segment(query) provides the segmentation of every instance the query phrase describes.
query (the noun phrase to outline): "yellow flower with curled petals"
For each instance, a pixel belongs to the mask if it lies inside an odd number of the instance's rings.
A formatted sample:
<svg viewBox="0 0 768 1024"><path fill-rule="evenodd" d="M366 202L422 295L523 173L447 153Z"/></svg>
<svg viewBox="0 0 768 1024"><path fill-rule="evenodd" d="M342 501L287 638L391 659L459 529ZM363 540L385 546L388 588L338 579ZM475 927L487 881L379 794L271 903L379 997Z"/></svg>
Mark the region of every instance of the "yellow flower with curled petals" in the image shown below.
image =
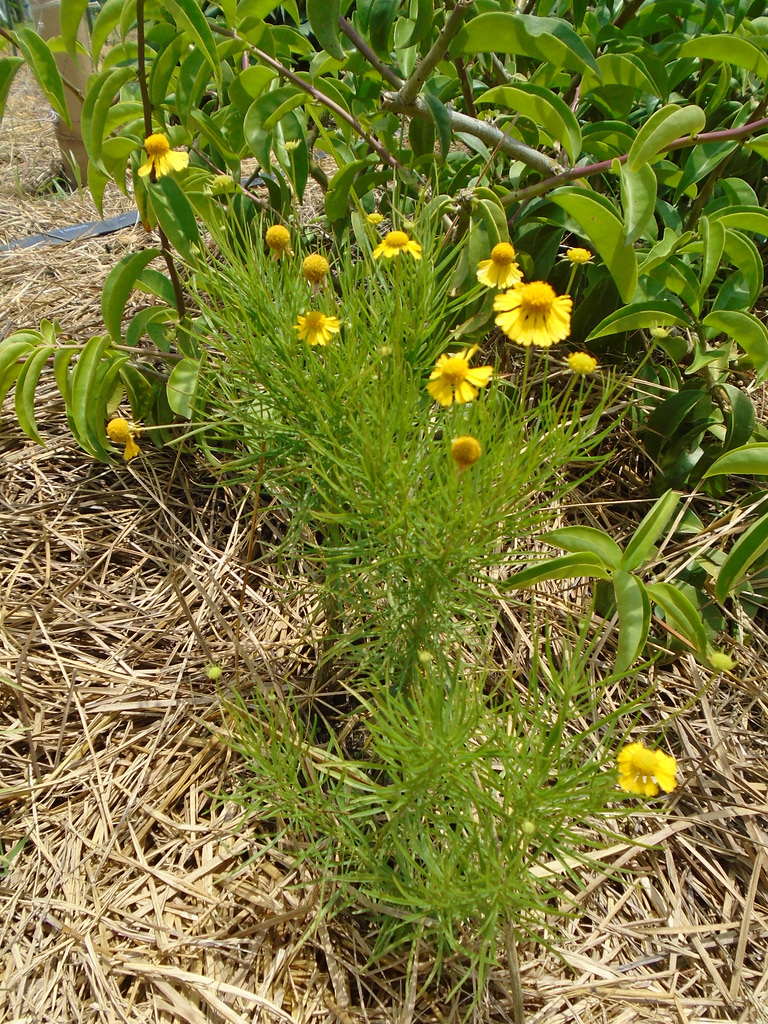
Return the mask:
<svg viewBox="0 0 768 1024"><path fill-rule="evenodd" d="M290 246L291 242L290 232L283 225L277 224L269 227L265 234L265 241L272 253L272 259L277 261L286 251L289 255L293 255L293 251Z"/></svg>
<svg viewBox="0 0 768 1024"><path fill-rule="evenodd" d="M509 243L501 242L494 246L489 260L483 260L478 263L476 275L478 281L487 287L506 288L522 280L523 275L515 259L516 254L513 246Z"/></svg>
<svg viewBox="0 0 768 1024"><path fill-rule="evenodd" d="M474 346L455 354L444 354L440 356L430 376L427 388L430 395L442 406L450 406L454 400L459 404L467 403L477 397L479 389L487 385L493 375L493 366L486 366L475 368L470 367L469 362L479 346Z"/></svg>
<svg viewBox="0 0 768 1024"><path fill-rule="evenodd" d="M340 322L336 317L328 316L318 311L310 311L303 315L298 315L294 329L298 331L299 340L306 340L309 345L326 346L334 333L339 333L341 326Z"/></svg>
<svg viewBox="0 0 768 1024"><path fill-rule="evenodd" d="M398 256L405 251L417 259L421 259L422 253L422 245L411 239L404 231L392 231L387 234L382 241L373 251L373 258L377 259L382 256L390 259Z"/></svg>
<svg viewBox="0 0 768 1024"><path fill-rule="evenodd" d="M597 360L592 356L585 352L575 352L568 355L567 361L571 370L578 375L583 376L593 372L597 366Z"/></svg>
<svg viewBox="0 0 768 1024"><path fill-rule="evenodd" d="M113 443L125 445L123 457L126 462L132 459L140 454L140 449L135 439L141 432L141 427L137 424L122 417L115 417L107 423L106 434Z"/></svg>
<svg viewBox="0 0 768 1024"><path fill-rule="evenodd" d="M383 215L379 212L374 212L366 215L366 219L367 223L373 226L377 226L382 223L384 219Z"/></svg>
<svg viewBox="0 0 768 1024"><path fill-rule="evenodd" d="M641 743L636 742L625 746L619 754L617 760L619 771L619 784L621 788L630 793L647 796L657 796L660 787L666 793L672 792L677 784L675 777L677 764L674 757L658 750L649 750Z"/></svg>
<svg viewBox="0 0 768 1024"><path fill-rule="evenodd" d="M150 175L154 170L154 177L158 178L170 172L185 169L189 163L189 153L172 151L164 134L156 133L147 137L144 142L144 147L148 158L144 164L139 167L138 172L139 176L144 177Z"/></svg>
<svg viewBox="0 0 768 1024"><path fill-rule="evenodd" d="M470 435L465 435L457 438L451 443L450 453L457 465L458 471L461 472L478 461L482 452L481 446L477 439Z"/></svg>
<svg viewBox="0 0 768 1024"><path fill-rule="evenodd" d="M574 264L581 265L588 263L593 259L593 253L585 248L576 247L567 249L565 256L567 260Z"/></svg>
<svg viewBox="0 0 768 1024"><path fill-rule="evenodd" d="M558 296L548 283L539 281L527 284L517 283L510 290L495 296L493 307L498 314L494 321L512 341L524 346L548 347L569 337L572 300L569 295Z"/></svg>

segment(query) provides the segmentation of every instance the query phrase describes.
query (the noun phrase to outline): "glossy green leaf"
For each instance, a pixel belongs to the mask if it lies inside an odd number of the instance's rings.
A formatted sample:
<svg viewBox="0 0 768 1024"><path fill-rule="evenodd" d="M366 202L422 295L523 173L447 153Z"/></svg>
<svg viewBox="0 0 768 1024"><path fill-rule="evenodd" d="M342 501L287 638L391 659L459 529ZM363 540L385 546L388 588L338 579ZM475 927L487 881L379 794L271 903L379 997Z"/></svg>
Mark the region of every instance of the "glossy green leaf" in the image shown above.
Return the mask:
<svg viewBox="0 0 768 1024"><path fill-rule="evenodd" d="M104 72L91 78L81 114L81 128L83 141L90 158L102 173L108 173L102 158L102 152L106 130L106 124L116 95L122 86L135 77L134 69L127 67Z"/></svg>
<svg viewBox="0 0 768 1024"><path fill-rule="evenodd" d="M161 177L149 187L149 196L152 209L161 227L175 249L188 259L192 256L191 247L199 243L200 237L196 217L189 200L177 182L170 173Z"/></svg>
<svg viewBox="0 0 768 1024"><path fill-rule="evenodd" d="M427 36L431 28L434 16L434 0L417 0L417 9L416 16L412 32L404 44L405 47L411 47L418 43Z"/></svg>
<svg viewBox="0 0 768 1024"><path fill-rule="evenodd" d="M614 671L618 673L625 673L641 654L647 640L651 618L651 605L645 585L637 576L617 569L613 574L613 581L618 617L618 641Z"/></svg>
<svg viewBox="0 0 768 1024"><path fill-rule="evenodd" d="M690 328L691 324L680 307L670 302L659 299L651 302L636 303L620 308L600 322L588 337L587 341L609 335L659 326L663 327L676 326Z"/></svg>
<svg viewBox="0 0 768 1024"><path fill-rule="evenodd" d="M313 31L317 38L322 48L334 58L341 61L345 60L345 53L339 39L339 18L341 11L341 0L307 0L306 5L307 16Z"/></svg>
<svg viewBox="0 0 768 1024"><path fill-rule="evenodd" d="M620 182L622 206L624 211L625 235L626 244L631 245L645 233L654 220L657 191L657 179L653 168L648 164L643 164L633 172L625 163L620 170Z"/></svg>
<svg viewBox="0 0 768 1024"><path fill-rule="evenodd" d="M36 346L37 338L33 341L21 338L16 334L5 339L0 345L0 403L18 378L23 366L23 361L29 352Z"/></svg>
<svg viewBox="0 0 768 1024"><path fill-rule="evenodd" d="M96 336L87 343L80 354L71 377L71 396L67 404L71 427L78 443L90 454L102 461L108 462L112 461L111 453L103 446L106 439L104 433L105 407L99 408L98 393L104 377L105 367L104 358L110 344L109 336ZM103 418L100 431L93 428L93 418L99 412Z"/></svg>
<svg viewBox="0 0 768 1024"><path fill-rule="evenodd" d="M644 164L651 162L666 151L669 145L678 138L694 135L702 130L706 122L705 112L695 104L682 107L676 104L668 104L655 112L640 128L628 156L627 165L631 171L635 171Z"/></svg>
<svg viewBox="0 0 768 1024"><path fill-rule="evenodd" d="M134 366L129 362L120 367L119 373L124 386L131 409L132 415L135 420L141 420L146 417L151 407L153 390L145 376Z"/></svg>
<svg viewBox="0 0 768 1024"><path fill-rule="evenodd" d="M350 191L355 177L359 172L377 161L374 154L362 159L350 162L337 171L331 180L325 198L325 209L326 215L331 222L338 220L346 215L350 198Z"/></svg>
<svg viewBox="0 0 768 1024"><path fill-rule="evenodd" d="M603 531L590 527L567 527L550 531L542 535L541 539L547 543L574 553L589 551L598 556L606 567L612 569L618 569L621 563L622 551L618 544Z"/></svg>
<svg viewBox="0 0 768 1024"><path fill-rule="evenodd" d="M24 62L23 58L15 56L6 57L0 58L0 120L2 120L9 90L18 69Z"/></svg>
<svg viewBox="0 0 768 1024"><path fill-rule="evenodd" d="M580 188L568 187L554 191L548 198L567 212L576 222L592 243L611 274L624 301L629 303L634 293L637 282L637 261L634 248L626 244L624 237L624 224L608 200L599 195Z"/></svg>
<svg viewBox="0 0 768 1024"><path fill-rule="evenodd" d="M372 48L378 53L388 57L390 36L393 24L402 0L374 0L371 4L368 25L369 36Z"/></svg>
<svg viewBox="0 0 768 1024"><path fill-rule="evenodd" d="M557 18L540 17L516 13L490 12L481 14L465 23L450 46L451 54L505 53L522 55L550 63L557 68L563 68L582 73L590 69L599 76L599 69L594 57L581 38L568 23Z"/></svg>
<svg viewBox="0 0 768 1024"><path fill-rule="evenodd" d="M744 582L750 567L768 550L768 514L764 514L738 538L726 557L717 576L715 587L715 595L719 601L724 602L729 594Z"/></svg>
<svg viewBox="0 0 768 1024"><path fill-rule="evenodd" d="M568 105L550 89L528 83L516 84L492 87L479 98L478 103L489 103L495 106L505 107L530 118L563 146L572 162L575 162L581 150L581 132L576 118Z"/></svg>
<svg viewBox="0 0 768 1024"><path fill-rule="evenodd" d="M763 287L764 273L762 257L756 245L748 235L732 227L725 229L724 252L727 258L741 273L748 290L749 300L749 306L754 305L758 298ZM720 224L723 222L714 222Z"/></svg>
<svg viewBox="0 0 768 1024"><path fill-rule="evenodd" d="M53 362L54 370L54 377L67 409L68 409L71 399L71 380L70 363L75 353L75 348L59 348L54 354Z"/></svg>
<svg viewBox="0 0 768 1024"><path fill-rule="evenodd" d="M663 609L668 625L687 639L700 657L706 657L707 649L707 639L702 620L701 613L684 594L673 585L668 583L655 583L645 585L651 599Z"/></svg>
<svg viewBox="0 0 768 1024"><path fill-rule="evenodd" d="M186 357L175 365L170 375L166 388L168 402L174 413L190 420L194 415L196 399L199 383L200 361Z"/></svg>
<svg viewBox="0 0 768 1024"><path fill-rule="evenodd" d="M703 326L721 331L734 339L747 354L757 373L758 383L768 379L768 330L760 319L753 314L734 310L716 310L707 315L702 322Z"/></svg>
<svg viewBox="0 0 768 1024"><path fill-rule="evenodd" d="M66 51L74 58L76 53L76 41L79 27L88 5L88 0L60 0L59 12L61 35Z"/></svg>
<svg viewBox="0 0 768 1024"><path fill-rule="evenodd" d="M120 342L122 334L122 318L127 300L138 276L150 261L161 254L160 249L150 248L130 254L119 261L112 269L105 280L102 296L102 314L105 325L114 342Z"/></svg>
<svg viewBox="0 0 768 1024"><path fill-rule="evenodd" d="M14 33L16 43L26 59L38 84L56 113L71 127L71 122L66 102L63 82L50 48L32 28L21 26Z"/></svg>
<svg viewBox="0 0 768 1024"><path fill-rule="evenodd" d="M591 552L581 552L550 559L537 563L513 575L507 584L513 589L526 588L547 580L568 579L586 577L610 579L610 575L606 570L601 558Z"/></svg>
<svg viewBox="0 0 768 1024"><path fill-rule="evenodd" d="M442 156L445 161L450 151L452 136L451 118L448 109L433 93L425 92L423 97L432 117L436 128Z"/></svg>
<svg viewBox="0 0 768 1024"><path fill-rule="evenodd" d="M748 40L732 33L723 34L700 35L683 43L677 53L678 58L695 57L725 62L754 72L764 81L768 80L768 59L765 54Z"/></svg>
<svg viewBox="0 0 768 1024"><path fill-rule="evenodd" d="M652 95L659 95L656 85L643 68L641 59L631 54L605 53L598 57L596 61L599 77L590 71L585 72L581 86L582 98L599 87L614 86L627 87L640 92L646 92Z"/></svg>
<svg viewBox="0 0 768 1024"><path fill-rule="evenodd" d="M169 12L178 26L185 29L205 56L217 84L221 89L221 68L216 45L212 31L205 16L195 0L163 0L163 5Z"/></svg>
<svg viewBox="0 0 768 1024"><path fill-rule="evenodd" d="M757 443L745 445L732 450L723 455L712 464L704 475L703 479L718 475L745 475L768 476L768 443Z"/></svg>
<svg viewBox="0 0 768 1024"><path fill-rule="evenodd" d="M725 227L718 221L710 221L708 217L701 216L699 223L699 229L701 233L703 244L703 253L702 268L700 278L700 297L705 295L719 267L725 243Z"/></svg>
<svg viewBox="0 0 768 1024"><path fill-rule="evenodd" d="M758 206L744 206L740 207L727 207L721 210L712 211L708 215L711 221L719 221L723 226L757 233L768 236L768 211Z"/></svg>
<svg viewBox="0 0 768 1024"><path fill-rule="evenodd" d="M34 441L42 445L43 441L38 432L35 416L36 391L42 371L55 349L55 345L45 345L36 349L27 357L16 381L15 396L15 410L18 422L24 433Z"/></svg>
<svg viewBox="0 0 768 1024"><path fill-rule="evenodd" d="M113 32L120 19L124 4L123 0L107 0L100 9L91 29L91 49L94 65L98 68L101 51L108 38Z"/></svg>
<svg viewBox="0 0 768 1024"><path fill-rule="evenodd" d="M630 572L641 567L651 557L654 546L672 517L677 507L680 496L677 491L666 491L655 503L637 527L631 539L627 544L621 562L622 569Z"/></svg>

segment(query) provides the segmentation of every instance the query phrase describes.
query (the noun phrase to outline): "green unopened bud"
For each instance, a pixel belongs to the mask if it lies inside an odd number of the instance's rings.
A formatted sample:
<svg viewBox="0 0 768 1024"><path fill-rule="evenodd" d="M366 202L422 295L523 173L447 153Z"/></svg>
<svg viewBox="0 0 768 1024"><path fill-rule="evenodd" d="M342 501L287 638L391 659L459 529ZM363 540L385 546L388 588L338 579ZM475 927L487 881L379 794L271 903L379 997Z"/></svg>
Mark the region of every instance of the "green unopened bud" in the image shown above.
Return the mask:
<svg viewBox="0 0 768 1024"><path fill-rule="evenodd" d="M725 672L730 671L736 666L736 661L729 655L722 651L713 651L709 656L709 662L711 667L718 672Z"/></svg>
<svg viewBox="0 0 768 1024"><path fill-rule="evenodd" d="M420 650L417 654L417 658L419 662L423 665L429 664L433 660L433 656L431 652L424 650Z"/></svg>
<svg viewBox="0 0 768 1024"><path fill-rule="evenodd" d="M660 326L655 326L650 328L650 335L655 339L660 340L669 337L670 331L668 328Z"/></svg>
<svg viewBox="0 0 768 1024"><path fill-rule="evenodd" d="M524 820L521 824L520 828L524 835L531 837L536 831L536 825L534 821L528 820Z"/></svg>
<svg viewBox="0 0 768 1024"><path fill-rule="evenodd" d="M208 679L212 681L217 681L220 677L223 670L221 666L213 664L210 664L205 667L205 673Z"/></svg>

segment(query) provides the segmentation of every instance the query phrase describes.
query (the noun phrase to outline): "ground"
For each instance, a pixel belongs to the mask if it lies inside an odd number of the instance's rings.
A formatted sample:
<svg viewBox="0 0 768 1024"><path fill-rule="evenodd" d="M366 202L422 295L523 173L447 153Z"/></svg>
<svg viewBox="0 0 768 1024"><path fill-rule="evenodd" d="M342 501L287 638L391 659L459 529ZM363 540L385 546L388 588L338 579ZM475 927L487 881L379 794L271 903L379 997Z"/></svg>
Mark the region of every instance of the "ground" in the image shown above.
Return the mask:
<svg viewBox="0 0 768 1024"><path fill-rule="evenodd" d="M219 485L196 455L155 452L123 468L100 465L81 453L72 439L53 385L41 389L39 420L44 448L23 437L7 400L0 425L0 869L0 1020L21 1024L85 1022L320 1022L403 1024L457 1019L459 1002L446 999L446 988L406 986L406 963L392 958L366 969L373 917L365 912L324 921L320 888L295 861L289 840L263 854L258 819L227 798L245 774L228 743L227 694L257 686L285 686L310 657L302 607L275 606L268 574L246 568L252 507L245 491ZM768 884L765 873L768 832L768 720L765 686L768 646L760 633L745 647L734 646L739 665L707 686L709 675L688 655L653 671L649 720L668 723L668 741L680 754L681 784L672 796L638 812L602 855L612 871L579 869L584 884L552 947L522 945L519 958L528 1022L690 1023L768 1020ZM117 258L148 241L141 227L102 238L0 253L0 337L49 317L80 342L101 330L100 285ZM0 131L0 242L97 218L88 196L43 189L56 160L50 117L28 76L17 78ZM629 509L626 478L615 478L590 497L586 510L621 533ZM512 1020L511 983L502 961L474 1018L485 1023ZM498 647L503 659L526 654L527 632L512 608L499 624ZM114 190L107 193L105 216L130 209L131 201ZM418 977L427 977L432 951L417 951ZM205 675L210 662L226 669L217 685ZM563 606L558 594L550 595L551 614Z"/></svg>

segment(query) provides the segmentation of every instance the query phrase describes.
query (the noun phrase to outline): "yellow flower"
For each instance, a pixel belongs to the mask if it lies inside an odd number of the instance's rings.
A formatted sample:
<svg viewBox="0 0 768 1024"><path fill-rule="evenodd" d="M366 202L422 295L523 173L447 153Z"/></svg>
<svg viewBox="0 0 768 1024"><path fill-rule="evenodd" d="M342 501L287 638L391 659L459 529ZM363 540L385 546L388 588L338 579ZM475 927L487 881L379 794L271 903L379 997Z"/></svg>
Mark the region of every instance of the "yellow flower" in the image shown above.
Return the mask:
<svg viewBox="0 0 768 1024"><path fill-rule="evenodd" d="M575 352L568 355L567 360L571 370L576 374L583 376L593 372L597 366L597 360L589 354L585 352Z"/></svg>
<svg viewBox="0 0 768 1024"><path fill-rule="evenodd" d="M493 367L489 366L470 368L469 361L477 350L478 345L453 355L441 354L431 374L427 386L428 393L442 406L450 406L454 400L461 405L474 399L478 393L478 389L487 385L493 374Z"/></svg>
<svg viewBox="0 0 768 1024"><path fill-rule="evenodd" d="M416 259L421 259L422 251L421 245L413 240L403 231L392 231L387 234L383 240L373 251L373 258L377 259L382 255L389 259L398 256L403 252L408 252Z"/></svg>
<svg viewBox="0 0 768 1024"><path fill-rule="evenodd" d="M326 258L319 254L310 254L304 260L302 264L302 276L312 284L312 296L317 295L329 271L329 264Z"/></svg>
<svg viewBox="0 0 768 1024"><path fill-rule="evenodd" d="M571 263L580 265L588 263L593 259L593 253L585 248L577 248L571 248L566 251L566 257Z"/></svg>
<svg viewBox="0 0 768 1024"><path fill-rule="evenodd" d="M515 283L510 291L495 296L493 307L499 314L494 321L510 339L524 346L548 347L568 337L570 330L570 315L573 301L569 295L558 296L548 283L539 281L527 284Z"/></svg>
<svg viewBox="0 0 768 1024"><path fill-rule="evenodd" d="M189 163L189 153L171 151L165 135L161 133L155 133L145 139L144 146L148 156L147 160L138 170L139 177L149 176L154 169L154 177L158 178L172 171L185 169Z"/></svg>
<svg viewBox="0 0 768 1024"><path fill-rule="evenodd" d="M302 340L306 339L309 345L327 345L333 334L338 333L341 327L340 322L336 317L330 317L318 311L310 311L303 315L297 315L298 322L293 328L298 331L298 337Z"/></svg>
<svg viewBox="0 0 768 1024"><path fill-rule="evenodd" d="M140 454L140 449L134 440L141 432L140 426L120 416L109 421L106 428L106 433L112 442L125 445L123 457L126 462Z"/></svg>
<svg viewBox="0 0 768 1024"><path fill-rule="evenodd" d="M373 226L377 226L382 223L384 219L383 215L379 212L374 212L366 216L367 223Z"/></svg>
<svg viewBox="0 0 768 1024"><path fill-rule="evenodd" d="M476 462L480 457L482 450L481 446L475 438L469 435L457 437L452 443L450 451L451 456L457 464L459 473Z"/></svg>
<svg viewBox="0 0 768 1024"><path fill-rule="evenodd" d="M282 225L277 224L268 228L265 235L265 240L267 245L272 251L272 259L277 260L285 252L293 256L293 252L290 246L291 240L289 231Z"/></svg>
<svg viewBox="0 0 768 1024"><path fill-rule="evenodd" d="M657 796L660 787L666 794L676 789L676 761L674 757L658 750L647 750L642 743L633 743L624 747L618 755L619 786L627 792L647 796Z"/></svg>
<svg viewBox="0 0 768 1024"><path fill-rule="evenodd" d="M487 287L506 288L522 280L523 275L515 259L515 249L510 243L500 242L492 249L490 259L479 262L476 275L478 280Z"/></svg>

